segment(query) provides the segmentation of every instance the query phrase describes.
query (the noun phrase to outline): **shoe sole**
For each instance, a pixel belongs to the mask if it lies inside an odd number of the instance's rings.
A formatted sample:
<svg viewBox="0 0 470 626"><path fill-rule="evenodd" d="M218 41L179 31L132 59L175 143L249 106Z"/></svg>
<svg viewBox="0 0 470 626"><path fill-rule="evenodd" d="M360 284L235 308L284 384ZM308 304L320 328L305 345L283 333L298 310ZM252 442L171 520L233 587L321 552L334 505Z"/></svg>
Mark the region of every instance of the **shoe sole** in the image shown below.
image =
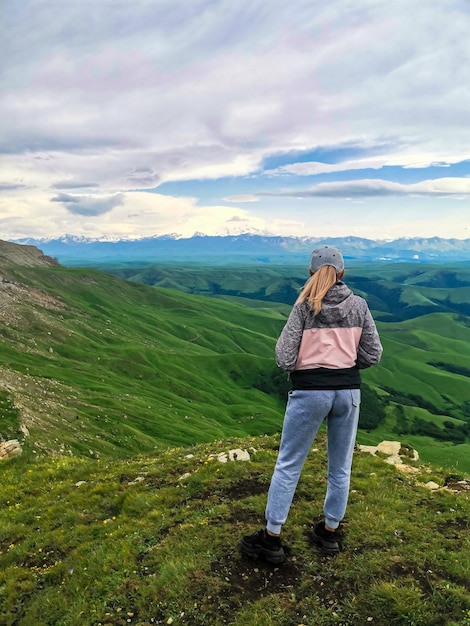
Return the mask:
<svg viewBox="0 0 470 626"><path fill-rule="evenodd" d="M267 561L273 564L280 564L284 563L286 559L286 555L284 553L280 554L273 554L268 552L262 548L255 548L244 543L243 539L239 544L239 549L241 553L250 558L255 559L263 558Z"/></svg>

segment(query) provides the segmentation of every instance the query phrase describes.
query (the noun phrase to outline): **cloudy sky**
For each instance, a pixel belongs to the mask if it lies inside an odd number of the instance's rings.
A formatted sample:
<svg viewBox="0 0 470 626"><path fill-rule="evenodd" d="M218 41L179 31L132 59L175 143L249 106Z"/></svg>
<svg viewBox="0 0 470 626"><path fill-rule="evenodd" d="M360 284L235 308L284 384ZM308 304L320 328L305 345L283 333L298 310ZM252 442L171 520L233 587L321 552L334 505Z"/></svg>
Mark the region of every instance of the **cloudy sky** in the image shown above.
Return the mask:
<svg viewBox="0 0 470 626"><path fill-rule="evenodd" d="M171 233L190 236L195 232L218 234L249 232L318 236L360 236L379 239L401 236L470 238L470 0L144 0L1 0L0 151L0 239L55 236L67 233L95 237L131 238Z"/></svg>

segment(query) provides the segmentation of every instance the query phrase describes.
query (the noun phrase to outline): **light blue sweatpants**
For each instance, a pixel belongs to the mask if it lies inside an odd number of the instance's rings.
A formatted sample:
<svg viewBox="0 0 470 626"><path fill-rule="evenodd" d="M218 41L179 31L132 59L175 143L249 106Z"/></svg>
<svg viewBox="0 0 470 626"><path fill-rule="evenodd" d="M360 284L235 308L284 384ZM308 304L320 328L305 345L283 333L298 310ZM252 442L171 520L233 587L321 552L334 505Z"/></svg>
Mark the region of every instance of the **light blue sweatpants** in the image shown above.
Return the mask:
<svg viewBox="0 0 470 626"><path fill-rule="evenodd" d="M345 513L349 492L351 468L359 415L360 389L345 389L341 390L295 390L290 392L286 409L279 452L269 490L266 511L267 529L278 535L286 520L305 460L323 420L327 418L328 482L326 496L324 503L325 523L332 528L337 528Z"/></svg>

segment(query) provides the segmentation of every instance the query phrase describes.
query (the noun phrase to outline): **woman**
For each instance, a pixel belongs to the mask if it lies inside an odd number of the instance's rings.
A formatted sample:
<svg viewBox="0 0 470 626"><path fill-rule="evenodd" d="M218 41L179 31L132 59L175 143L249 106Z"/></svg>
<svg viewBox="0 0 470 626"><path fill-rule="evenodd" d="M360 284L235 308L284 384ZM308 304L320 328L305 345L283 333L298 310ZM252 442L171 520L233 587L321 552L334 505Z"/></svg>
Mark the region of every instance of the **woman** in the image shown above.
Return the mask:
<svg viewBox="0 0 470 626"><path fill-rule="evenodd" d="M333 246L323 246L313 251L309 270L310 277L295 304L276 344L276 360L279 367L289 372L292 385L286 409L279 453L269 489L266 510L267 527L241 539L239 546L242 553L253 558L263 557L273 563L282 563L286 557L280 539L281 530L286 520L304 462L323 420L327 419L328 483L324 507L325 521L317 523L313 530L313 538L325 554L338 554L339 548L338 527L345 513L349 491L351 466L359 416L360 392L360 370L379 363L382 353L382 347L374 321L365 300L355 295L342 281L344 274L344 262L341 252Z"/></svg>

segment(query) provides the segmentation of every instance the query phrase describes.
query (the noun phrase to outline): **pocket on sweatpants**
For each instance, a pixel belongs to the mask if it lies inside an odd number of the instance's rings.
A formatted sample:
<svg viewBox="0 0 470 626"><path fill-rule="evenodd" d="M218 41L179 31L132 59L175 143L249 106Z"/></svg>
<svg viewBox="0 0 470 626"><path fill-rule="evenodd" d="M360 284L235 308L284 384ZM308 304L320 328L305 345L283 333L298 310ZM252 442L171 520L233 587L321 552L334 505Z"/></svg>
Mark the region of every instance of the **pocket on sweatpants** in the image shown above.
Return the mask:
<svg viewBox="0 0 470 626"><path fill-rule="evenodd" d="M351 393L352 403L356 407L360 405L361 401L361 394L360 389L350 389Z"/></svg>

